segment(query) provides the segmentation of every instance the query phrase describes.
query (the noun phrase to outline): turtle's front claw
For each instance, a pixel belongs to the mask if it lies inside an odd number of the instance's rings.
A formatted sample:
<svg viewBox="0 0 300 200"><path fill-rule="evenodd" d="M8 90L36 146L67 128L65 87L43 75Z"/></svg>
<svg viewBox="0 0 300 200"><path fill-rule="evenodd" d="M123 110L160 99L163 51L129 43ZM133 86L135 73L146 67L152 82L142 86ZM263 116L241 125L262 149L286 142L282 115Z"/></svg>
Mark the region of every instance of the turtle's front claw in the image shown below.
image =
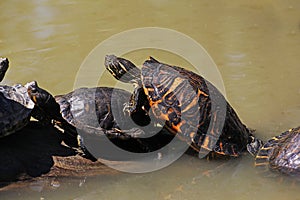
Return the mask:
<svg viewBox="0 0 300 200"><path fill-rule="evenodd" d="M132 112L132 107L131 103L127 102L128 103L124 103L123 113L126 115L128 114L130 116Z"/></svg>

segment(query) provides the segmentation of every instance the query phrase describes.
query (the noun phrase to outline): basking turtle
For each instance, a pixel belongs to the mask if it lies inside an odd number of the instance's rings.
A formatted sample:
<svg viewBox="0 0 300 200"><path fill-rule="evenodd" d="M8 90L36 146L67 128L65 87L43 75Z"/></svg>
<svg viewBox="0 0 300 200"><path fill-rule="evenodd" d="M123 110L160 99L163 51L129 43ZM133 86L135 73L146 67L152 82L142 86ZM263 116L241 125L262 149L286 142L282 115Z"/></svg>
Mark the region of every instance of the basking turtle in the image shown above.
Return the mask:
<svg viewBox="0 0 300 200"><path fill-rule="evenodd" d="M96 140L101 140L101 136L106 136L116 144L123 149L135 152L146 152L155 150L161 146L157 145L153 145L154 141L165 142L169 142L172 137L164 132L160 138L154 137L148 141L145 139L135 139L139 136L145 134L143 130L138 128L134 128L134 123L132 123L128 115L123 111L124 103L129 101L131 94L125 90L105 87L87 88L81 88L67 94L53 97L49 92L39 87L35 81L26 84L31 99L35 102L35 108L32 115L41 122L48 124L51 123L63 130L63 132L67 133L64 139L69 146L78 146L78 142L77 138L78 134L82 137L90 137ZM88 154L84 144L85 138L81 138L79 146ZM162 137L162 141L158 140Z"/></svg>
<svg viewBox="0 0 300 200"><path fill-rule="evenodd" d="M13 133L22 128L29 122L32 109L34 108L34 104L31 100L27 92L26 88L19 84L13 86L9 86L5 85L0 86L0 137L3 137ZM0 80L2 81L9 66L9 62L7 58L0 58Z"/></svg>
<svg viewBox="0 0 300 200"><path fill-rule="evenodd" d="M209 82L199 75L180 67L168 65L160 62L151 57L144 62L141 70L128 60L112 55L108 55L105 59L105 65L108 71L117 79L126 83L132 83L136 86L130 102L127 107L127 109L135 121L139 120L134 118L135 113L144 110L146 113L151 108L155 117L166 121L166 125L170 131L176 134L181 138L191 144L194 149L199 152L199 156L203 157L210 152L216 155L221 155L238 156L246 147L249 142L257 140L240 120L234 110L219 91Z"/></svg>
<svg viewBox="0 0 300 200"><path fill-rule="evenodd" d="M287 175L296 176L300 178L300 127L296 127L298 128L291 129L285 132L278 136L273 137L264 144L258 145L254 143L249 143L248 148L249 152L255 157L255 166L266 166L271 170L280 172Z"/></svg>

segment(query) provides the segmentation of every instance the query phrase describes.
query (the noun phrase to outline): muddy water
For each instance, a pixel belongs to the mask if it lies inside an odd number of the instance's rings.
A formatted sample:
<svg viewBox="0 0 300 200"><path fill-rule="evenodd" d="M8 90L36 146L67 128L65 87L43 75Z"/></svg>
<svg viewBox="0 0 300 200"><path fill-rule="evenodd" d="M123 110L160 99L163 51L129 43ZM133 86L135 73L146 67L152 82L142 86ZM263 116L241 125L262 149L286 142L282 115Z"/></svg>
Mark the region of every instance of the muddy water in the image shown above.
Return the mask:
<svg viewBox="0 0 300 200"><path fill-rule="evenodd" d="M223 79L227 98L245 123L256 131L258 136L265 139L300 124L300 86L299 82L300 66L300 4L298 0L282 1L253 1L249 3L242 1L165 1L150 0L144 1L101 1L89 2L81 0L64 1L60 0L39 0L17 1L0 1L1 10L0 15L1 26L0 37L0 55L10 58L11 66L4 83L25 83L32 80L37 80L41 86L48 89L54 94L61 94L72 90L80 65L93 48L101 42L113 35L129 29L152 26L172 29L185 34L194 39L204 47L216 63ZM145 174L122 174L116 177L106 176L77 179L60 179L50 187L46 187L47 183L38 183L17 191L1 193L1 199L173 199L299 199L299 185L293 185L260 175L253 167L253 159L246 155L239 159L232 160L224 165L217 161L207 161L185 156L168 167L159 171ZM131 58L140 63L150 54L166 62L187 67L185 62L169 54L158 51L141 51L129 54ZM105 85L115 84L108 76ZM211 170L210 177L202 173Z"/></svg>

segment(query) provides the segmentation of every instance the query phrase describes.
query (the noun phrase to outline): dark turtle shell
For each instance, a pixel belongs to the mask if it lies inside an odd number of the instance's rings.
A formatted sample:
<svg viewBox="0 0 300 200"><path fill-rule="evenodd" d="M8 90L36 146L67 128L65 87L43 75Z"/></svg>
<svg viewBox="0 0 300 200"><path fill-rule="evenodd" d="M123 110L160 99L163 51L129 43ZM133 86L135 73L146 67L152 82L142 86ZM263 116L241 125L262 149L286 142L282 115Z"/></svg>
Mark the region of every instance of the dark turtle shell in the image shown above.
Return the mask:
<svg viewBox="0 0 300 200"><path fill-rule="evenodd" d="M95 88L83 88L77 89L67 94L55 96L55 101L59 104L62 117L69 123L75 127L86 132L92 134L96 131L103 130L121 130L131 129L132 125L126 118L124 114L123 108L125 103L129 101L131 94L124 90L105 87L97 87Z"/></svg>
<svg viewBox="0 0 300 200"><path fill-rule="evenodd" d="M102 142L107 137L116 145L124 150L135 152L145 152L154 151L158 149L169 142L174 136L166 134L163 130L158 137L144 138L136 138L140 136L145 135L145 131L135 126L127 113L123 111L124 105L129 101L131 94L124 90L104 87L88 88L81 88L67 94L53 97L49 92L39 87L36 82L31 82L26 85L29 94L31 98L35 103L35 107L33 111L32 116L45 124L52 124L64 133L63 140L69 146L76 147L80 147L89 159L95 160L88 154L87 146L102 150L101 146ZM78 134L81 137L79 141L77 140Z"/></svg>
<svg viewBox="0 0 300 200"><path fill-rule="evenodd" d="M33 109L34 105L29 96L26 88L19 84L13 86L9 86L5 85L0 86L0 137L3 137L13 133L21 129L29 122L32 109ZM7 58L0 58L0 81L2 81L9 66L9 62Z"/></svg>
<svg viewBox="0 0 300 200"><path fill-rule="evenodd" d="M106 57L105 65L108 70L115 78L125 82L137 83L139 86L133 95L131 113L134 114L137 109L141 109L139 105L143 105L144 109L148 107L152 109L153 114L158 118L166 121L166 125L174 132L178 132L180 137L190 143L194 149L206 155L210 152L215 152L222 155L238 156L241 151L243 151L251 138L252 134L240 120L234 110L219 91L209 82L199 75L183 68L161 63L153 58L146 60L140 70L132 63L125 59L111 55ZM141 91L139 87L144 88ZM145 94L147 98L144 98Z"/></svg>
<svg viewBox="0 0 300 200"><path fill-rule="evenodd" d="M104 132L108 134L111 132L113 138L113 134L121 133L121 130L131 129L131 125L126 118L128 118L123 111L124 104L129 101L131 94L124 90L105 87L85 88L79 88L67 94L62 95L58 95L54 97L47 91L39 87L35 81L26 84L29 95L36 105L32 116L44 123L53 123L70 132L77 132L76 129L81 130L86 133L95 134L95 132ZM73 130L69 130L68 127L73 127ZM134 130L130 130L133 134ZM77 133L73 134L77 136Z"/></svg>
<svg viewBox="0 0 300 200"><path fill-rule="evenodd" d="M13 133L22 128L29 122L31 114L32 109L34 108L34 104L27 93L27 89L20 84L12 86L0 86L0 106L1 104L0 111L0 137L6 136Z"/></svg>
<svg viewBox="0 0 300 200"><path fill-rule="evenodd" d="M263 147L258 150L255 160L255 166L268 166L271 170L278 171L284 174L300 177L300 127L296 127L298 128L291 129L285 132L278 136L273 137L264 144Z"/></svg>

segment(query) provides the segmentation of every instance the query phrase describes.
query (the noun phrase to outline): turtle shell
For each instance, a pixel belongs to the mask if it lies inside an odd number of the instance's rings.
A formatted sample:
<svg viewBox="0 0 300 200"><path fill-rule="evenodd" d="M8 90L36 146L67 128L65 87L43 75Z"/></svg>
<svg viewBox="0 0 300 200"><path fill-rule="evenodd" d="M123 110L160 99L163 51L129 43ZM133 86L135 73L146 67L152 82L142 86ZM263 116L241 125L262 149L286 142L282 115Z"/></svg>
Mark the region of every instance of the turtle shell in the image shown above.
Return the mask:
<svg viewBox="0 0 300 200"><path fill-rule="evenodd" d="M199 75L180 67L172 66L162 63L150 57L150 59L146 60L143 65L141 71L141 79L145 94L147 95L152 110L155 116L166 121L168 126L175 132L180 132L179 136L191 143L196 150L205 155L212 151L223 155L238 156L240 152L244 150L248 142L250 131L242 123L233 109L225 99L223 95L209 82Z"/></svg>
<svg viewBox="0 0 300 200"><path fill-rule="evenodd" d="M55 96L55 100L60 107L61 116L72 126L61 124L60 127L68 132L70 128L75 127L77 132L80 136L80 145L83 149L85 154L89 154L89 150L93 148L93 156L110 157L109 154L117 155L117 152L112 151L103 154L103 149L107 142L102 136L106 136L117 146L124 150L135 152L146 152L153 151L159 148L169 142L172 135L165 134L165 132L161 131L158 137L142 138L136 138L145 134L145 131L141 128L137 127L130 118L129 114L124 113L124 106L130 99L132 93L121 89L105 87L98 87L94 88L81 88L67 94ZM89 149L85 149L87 145ZM156 130L154 127L153 130L152 131Z"/></svg>
<svg viewBox="0 0 300 200"><path fill-rule="evenodd" d="M27 92L27 88L26 88L19 84L12 86L5 86L7 85L0 86L0 106L1 104L0 111L0 137L3 137L15 132L20 129L24 127L29 122L31 114L32 109L34 108L34 104L31 100Z"/></svg>
<svg viewBox="0 0 300 200"><path fill-rule="evenodd" d="M292 175L300 177L300 127L296 127L298 128L291 129L285 132L278 136L276 136L267 141L260 150L259 150L255 159L255 166L268 166L272 170L278 171L285 174Z"/></svg>
<svg viewBox="0 0 300 200"><path fill-rule="evenodd" d="M69 123L78 129L82 130L86 133L90 133L92 134L100 130L110 130L114 128L117 129L121 128L124 129L129 129L131 125L128 124L128 120L125 120L125 116L123 112L124 104L129 101L131 95L132 94L124 90L105 87L98 87L94 88L83 88L77 89L67 94L55 96L55 101L59 104L61 113L63 118Z"/></svg>

